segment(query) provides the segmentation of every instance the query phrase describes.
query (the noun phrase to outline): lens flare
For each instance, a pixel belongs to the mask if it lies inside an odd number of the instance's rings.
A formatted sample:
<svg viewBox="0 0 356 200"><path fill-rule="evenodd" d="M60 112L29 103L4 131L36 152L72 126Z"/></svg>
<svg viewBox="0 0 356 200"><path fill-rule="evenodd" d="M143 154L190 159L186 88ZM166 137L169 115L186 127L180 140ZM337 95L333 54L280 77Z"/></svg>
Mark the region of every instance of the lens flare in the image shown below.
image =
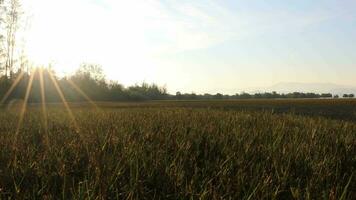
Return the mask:
<svg viewBox="0 0 356 200"><path fill-rule="evenodd" d="M16 143L19 132L22 125L25 113L27 108L27 104L28 102L29 96L31 92L33 81L35 75L37 70L36 69L31 73L30 77L29 82L26 89L25 98L23 103L22 108L20 112L20 116L17 127L16 132L15 139L15 143Z"/></svg>
<svg viewBox="0 0 356 200"><path fill-rule="evenodd" d="M45 91L43 75L43 68L40 68L39 71L39 78L40 86L41 100L41 104L43 120L44 131L46 136L46 143L49 148L50 146L49 136L48 129L48 124L47 113L46 104Z"/></svg>
<svg viewBox="0 0 356 200"><path fill-rule="evenodd" d="M24 74L21 70L21 72L14 82L10 88L6 93L2 99L0 103L0 105L3 105L6 101L7 99L16 87L23 77L24 75Z"/></svg>
<svg viewBox="0 0 356 200"><path fill-rule="evenodd" d="M75 128L76 132L79 132L79 127L77 123L74 115L70 107L68 102L65 97L63 92L58 83L52 72L47 69L41 68L35 68L30 74L29 80L26 88L24 100L20 110L19 119L17 125L15 134L14 147L16 145L20 131L20 130L23 125L25 115L28 108L28 104L30 95L32 90L34 79L38 73L39 80L41 103L42 120L44 131L46 135L45 140L47 146L50 147L49 133L47 109L46 95L45 93L46 89L44 81L44 74L46 71L48 75L55 88L55 89L59 96ZM26 73L21 72L14 81L13 83L0 102L0 105L3 105L7 101L11 94L15 89L23 78ZM87 101L97 110L101 110L100 109L88 95L70 79L67 79L68 83Z"/></svg>
<svg viewBox="0 0 356 200"><path fill-rule="evenodd" d="M97 110L100 110L98 106L94 103L95 102L91 100L90 97L87 96L84 91L81 90L72 80L68 79L67 78L68 83L83 97Z"/></svg>
<svg viewBox="0 0 356 200"><path fill-rule="evenodd" d="M56 90L60 97L62 102L66 109L75 127L77 132L79 132L79 127L76 122L75 118L72 111L71 110L67 101L57 81L52 73L48 70L47 71L48 73L50 78L52 81L56 89Z"/></svg>

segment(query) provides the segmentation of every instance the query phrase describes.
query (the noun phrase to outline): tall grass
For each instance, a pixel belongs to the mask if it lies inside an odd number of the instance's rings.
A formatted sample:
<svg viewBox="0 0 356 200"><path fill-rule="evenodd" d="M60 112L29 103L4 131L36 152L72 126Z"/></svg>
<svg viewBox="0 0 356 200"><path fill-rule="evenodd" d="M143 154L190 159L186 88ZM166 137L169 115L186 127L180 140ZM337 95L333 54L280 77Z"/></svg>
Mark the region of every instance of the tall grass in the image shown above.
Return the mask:
<svg viewBox="0 0 356 200"><path fill-rule="evenodd" d="M39 109L33 108L26 114L24 123L18 135L15 134L18 116L10 111L0 111L0 197L18 199L26 198L71 199L351 199L356 197L355 171L356 163L356 123L337 120L331 120L320 117L305 117L292 114L276 114L266 111L240 111L209 109L176 108L172 107L103 109L102 111L96 111L83 107L74 108L76 124L72 123L65 110L58 107L51 107L48 112L48 132L45 131Z"/></svg>

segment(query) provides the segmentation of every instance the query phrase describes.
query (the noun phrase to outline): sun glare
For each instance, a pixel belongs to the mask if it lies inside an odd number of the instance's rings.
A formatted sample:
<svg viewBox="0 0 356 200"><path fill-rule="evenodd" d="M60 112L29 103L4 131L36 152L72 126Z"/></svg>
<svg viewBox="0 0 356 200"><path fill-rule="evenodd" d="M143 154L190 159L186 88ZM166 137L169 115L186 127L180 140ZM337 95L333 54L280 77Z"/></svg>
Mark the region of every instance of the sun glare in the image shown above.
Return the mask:
<svg viewBox="0 0 356 200"><path fill-rule="evenodd" d="M35 66L47 66L51 64L52 68L56 71L56 75L63 75L72 73L79 67L81 63L88 63L101 64L109 79L116 80L125 85L138 83L143 81L154 82L157 78L157 63L154 57L157 50L153 44L147 39L152 36L144 34L151 28L156 28L157 24L152 21L148 23L147 15L154 13L159 17L154 7L148 3L139 4L128 2L124 6L135 8L141 12L134 14L123 8L120 3L115 3L115 1L110 1L110 7L101 6L87 2L84 4L70 1L70 7L65 6L65 3L48 2L41 0L35 0L29 4L27 12L34 12L33 16L26 34L26 53L30 62ZM77 12L80 7L81 13L79 16ZM67 10L64 16L63 10Z"/></svg>
<svg viewBox="0 0 356 200"><path fill-rule="evenodd" d="M51 71L45 69L41 67L36 67L30 72L30 76L26 87L24 99L22 104L17 125L15 136L14 147L16 146L17 138L23 125L24 120L26 112L28 107L30 96L31 95L34 82L36 76L39 76L40 93L41 99L42 121L44 128L44 130L47 135L46 143L49 145L48 134L48 126L46 98L45 90L46 86L44 82L44 72L48 75L51 81L54 86L57 93L69 116L74 127L77 133L79 132L79 128L72 110L67 99L66 98L60 86ZM1 100L0 105L4 105L8 98L22 80L25 73L21 72L18 76L4 96ZM100 110L98 106L85 94L86 93L72 81L68 80L69 85L80 95L97 110Z"/></svg>

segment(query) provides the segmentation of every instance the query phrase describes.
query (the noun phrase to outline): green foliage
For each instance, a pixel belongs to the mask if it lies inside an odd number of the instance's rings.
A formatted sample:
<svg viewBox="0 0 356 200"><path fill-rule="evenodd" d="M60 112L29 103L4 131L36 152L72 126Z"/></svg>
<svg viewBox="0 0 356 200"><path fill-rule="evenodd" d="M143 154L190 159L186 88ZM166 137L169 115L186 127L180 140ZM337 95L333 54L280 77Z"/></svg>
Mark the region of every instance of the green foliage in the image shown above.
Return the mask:
<svg viewBox="0 0 356 200"><path fill-rule="evenodd" d="M48 132L44 131L40 109L31 106L18 135L15 134L18 116L14 110L16 106L0 111L0 198L27 199L213 199L350 199L355 198L356 135L356 124L352 121L332 120L317 116L308 117L291 114L279 114L269 111L236 110L233 106L242 102L221 101L215 102L172 102L113 104L100 104L101 110L94 110L84 105L71 105L78 129L71 121L64 109L58 105L53 105L48 108ZM307 102L311 109L322 101ZM289 101L289 105L299 105L298 101Z"/></svg>

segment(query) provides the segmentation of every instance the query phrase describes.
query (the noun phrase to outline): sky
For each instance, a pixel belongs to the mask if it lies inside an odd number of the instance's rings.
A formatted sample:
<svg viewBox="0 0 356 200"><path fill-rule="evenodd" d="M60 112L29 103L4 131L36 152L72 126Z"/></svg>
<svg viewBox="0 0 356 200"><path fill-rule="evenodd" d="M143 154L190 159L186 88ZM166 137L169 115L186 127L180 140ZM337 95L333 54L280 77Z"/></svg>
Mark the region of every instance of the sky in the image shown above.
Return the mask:
<svg viewBox="0 0 356 200"><path fill-rule="evenodd" d="M180 92L213 93L222 92L231 94L242 91L247 88L269 86L282 82L327 83L356 86L356 0L271 0L267 1L257 0L127 0L33 0L24 2L23 6L27 16L26 27L25 48L30 60L38 65L52 63L59 73L71 73L82 63L93 63L102 65L108 79L116 80L126 85L144 82L165 85L171 93Z"/></svg>

